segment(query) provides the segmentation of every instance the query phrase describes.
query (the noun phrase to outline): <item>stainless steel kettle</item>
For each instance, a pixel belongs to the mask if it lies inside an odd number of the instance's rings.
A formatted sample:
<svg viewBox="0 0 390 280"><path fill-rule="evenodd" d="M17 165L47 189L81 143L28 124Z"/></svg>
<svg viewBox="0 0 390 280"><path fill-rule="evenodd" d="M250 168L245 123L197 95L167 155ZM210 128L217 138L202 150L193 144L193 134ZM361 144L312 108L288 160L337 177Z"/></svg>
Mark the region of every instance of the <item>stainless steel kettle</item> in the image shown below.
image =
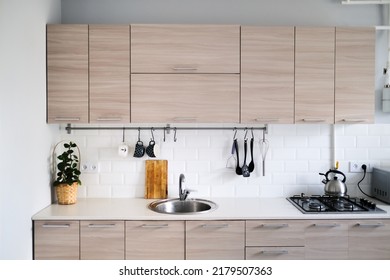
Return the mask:
<svg viewBox="0 0 390 280"><path fill-rule="evenodd" d="M319 175L322 175L326 177L322 181L325 185L324 190L326 195L335 196L343 196L347 194L347 187L345 183L346 182L346 178L345 174L338 170L334 170L330 169L329 171L324 174L325 173L319 173ZM334 175L339 174L343 176L343 179L341 180L336 176ZM329 179L329 174L334 174L332 179Z"/></svg>

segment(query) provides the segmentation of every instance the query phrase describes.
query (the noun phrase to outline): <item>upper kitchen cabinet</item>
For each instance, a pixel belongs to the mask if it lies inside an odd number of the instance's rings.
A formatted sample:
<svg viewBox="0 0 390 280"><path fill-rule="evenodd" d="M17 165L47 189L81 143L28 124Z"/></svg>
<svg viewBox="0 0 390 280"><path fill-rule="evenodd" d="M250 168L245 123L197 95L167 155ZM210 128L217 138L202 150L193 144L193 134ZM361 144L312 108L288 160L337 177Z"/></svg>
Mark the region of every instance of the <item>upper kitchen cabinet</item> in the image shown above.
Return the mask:
<svg viewBox="0 0 390 280"><path fill-rule="evenodd" d="M373 123L375 110L375 28L366 28L336 27L336 51L335 74L335 123Z"/></svg>
<svg viewBox="0 0 390 280"><path fill-rule="evenodd" d="M131 25L131 73L239 73L240 69L240 27L227 25Z"/></svg>
<svg viewBox="0 0 390 280"><path fill-rule="evenodd" d="M47 25L47 119L47 123L76 122L88 123L88 25L75 25Z"/></svg>
<svg viewBox="0 0 390 280"><path fill-rule="evenodd" d="M255 27L243 26L241 30L241 123L294 123L294 27Z"/></svg>
<svg viewBox="0 0 390 280"><path fill-rule="evenodd" d="M295 42L295 123L334 123L334 99L335 94L334 90L335 28L322 28L296 27Z"/></svg>
<svg viewBox="0 0 390 280"><path fill-rule="evenodd" d="M90 123L102 123L113 122L126 123L130 122L130 29L129 25L89 25L89 63Z"/></svg>
<svg viewBox="0 0 390 280"><path fill-rule="evenodd" d="M206 74L131 74L131 90L132 94L131 111L131 116L132 122L141 123L151 123L155 122L159 123L186 122L195 123L226 122L239 123L239 88L240 82L239 75L233 74L216 74L214 75Z"/></svg>

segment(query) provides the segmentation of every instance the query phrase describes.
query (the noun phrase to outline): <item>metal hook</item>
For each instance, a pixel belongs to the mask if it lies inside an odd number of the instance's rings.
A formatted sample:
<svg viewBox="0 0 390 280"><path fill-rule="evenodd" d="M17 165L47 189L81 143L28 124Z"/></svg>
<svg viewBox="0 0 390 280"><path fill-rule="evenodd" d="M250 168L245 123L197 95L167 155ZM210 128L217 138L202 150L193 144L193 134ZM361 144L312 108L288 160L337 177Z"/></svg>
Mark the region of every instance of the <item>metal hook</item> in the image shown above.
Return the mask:
<svg viewBox="0 0 390 280"><path fill-rule="evenodd" d="M125 140L125 129L123 126L122 137L122 141L124 144Z"/></svg>
<svg viewBox="0 0 390 280"><path fill-rule="evenodd" d="M154 129L152 126L151 131L152 139L150 140L154 141L154 134L153 133Z"/></svg>
<svg viewBox="0 0 390 280"><path fill-rule="evenodd" d="M163 140L165 143L166 139L166 129L168 128L164 127L163 130Z"/></svg>
<svg viewBox="0 0 390 280"><path fill-rule="evenodd" d="M251 131L252 139L254 139L253 127L252 126Z"/></svg>
<svg viewBox="0 0 390 280"><path fill-rule="evenodd" d="M235 126L233 129L234 133L233 140L237 139L236 138L237 133L237 129Z"/></svg>
<svg viewBox="0 0 390 280"><path fill-rule="evenodd" d="M177 129L175 126L174 131L174 142L178 141L177 140L177 136L176 138L177 133Z"/></svg>
<svg viewBox="0 0 390 280"><path fill-rule="evenodd" d="M139 126L138 131L138 141L140 141L140 132L141 128Z"/></svg>
<svg viewBox="0 0 390 280"><path fill-rule="evenodd" d="M248 130L249 129L245 128L245 133L244 140L245 140L249 139L247 137Z"/></svg>

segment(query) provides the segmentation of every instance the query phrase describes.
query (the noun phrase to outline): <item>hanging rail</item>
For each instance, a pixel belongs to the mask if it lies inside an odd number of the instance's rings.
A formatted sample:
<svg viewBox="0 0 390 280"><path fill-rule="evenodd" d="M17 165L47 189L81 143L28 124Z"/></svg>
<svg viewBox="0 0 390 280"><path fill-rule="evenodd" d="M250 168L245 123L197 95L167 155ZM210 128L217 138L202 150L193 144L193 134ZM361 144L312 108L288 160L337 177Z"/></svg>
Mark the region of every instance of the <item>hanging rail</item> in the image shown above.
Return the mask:
<svg viewBox="0 0 390 280"><path fill-rule="evenodd" d="M113 127L108 126L108 127L72 127L70 123L66 125L65 129L69 135L72 130L153 130L165 130L168 135L172 129L176 131L177 130L253 130L264 130L268 134L268 126L267 124L261 127L251 127L247 126L243 127L179 127L172 127L169 123L165 126L147 127L138 126L130 127L121 126Z"/></svg>

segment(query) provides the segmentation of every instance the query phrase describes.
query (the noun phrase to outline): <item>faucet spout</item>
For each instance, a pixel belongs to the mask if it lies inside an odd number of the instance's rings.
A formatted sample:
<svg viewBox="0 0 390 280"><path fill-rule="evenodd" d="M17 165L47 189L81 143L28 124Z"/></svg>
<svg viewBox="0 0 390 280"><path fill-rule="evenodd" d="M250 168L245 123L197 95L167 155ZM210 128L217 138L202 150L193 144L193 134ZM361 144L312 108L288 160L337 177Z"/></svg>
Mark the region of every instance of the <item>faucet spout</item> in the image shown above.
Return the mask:
<svg viewBox="0 0 390 280"><path fill-rule="evenodd" d="M189 193L189 191L185 190L183 190L182 184L185 180L185 178L184 174L180 174L179 179L179 199L182 201L184 201L187 197Z"/></svg>

